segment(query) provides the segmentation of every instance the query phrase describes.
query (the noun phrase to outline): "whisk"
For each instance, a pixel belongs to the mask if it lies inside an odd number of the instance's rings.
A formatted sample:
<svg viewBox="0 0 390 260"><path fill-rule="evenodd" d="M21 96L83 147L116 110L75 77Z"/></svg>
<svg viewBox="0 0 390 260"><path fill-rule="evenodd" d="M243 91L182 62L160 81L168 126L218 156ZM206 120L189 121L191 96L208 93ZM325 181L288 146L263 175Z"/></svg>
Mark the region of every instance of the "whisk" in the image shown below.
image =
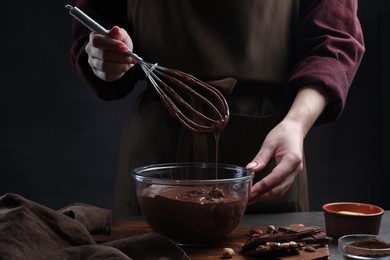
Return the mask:
<svg viewBox="0 0 390 260"><path fill-rule="evenodd" d="M193 76L184 72L175 69L167 68L160 66L156 63L149 63L128 49L127 55L133 58L139 64L146 76L158 93L163 103L167 108L171 115L175 118L186 128L191 131L199 133L217 132L221 132L226 125L229 118L229 108L225 98L219 90L209 84L204 82ZM70 10L69 13L88 28L92 31L109 37L109 31L103 27L78 8L67 4L65 7ZM199 100L202 105L199 105Z"/></svg>

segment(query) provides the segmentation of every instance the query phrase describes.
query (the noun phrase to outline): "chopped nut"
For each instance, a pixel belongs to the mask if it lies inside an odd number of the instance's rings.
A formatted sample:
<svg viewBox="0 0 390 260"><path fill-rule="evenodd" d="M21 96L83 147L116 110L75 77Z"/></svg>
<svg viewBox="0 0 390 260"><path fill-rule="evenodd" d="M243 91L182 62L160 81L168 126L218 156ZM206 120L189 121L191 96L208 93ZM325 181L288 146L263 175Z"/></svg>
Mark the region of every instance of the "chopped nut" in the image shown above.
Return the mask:
<svg viewBox="0 0 390 260"><path fill-rule="evenodd" d="M256 234L260 234L260 235L264 234L263 230L259 229L253 229L249 230L249 232L250 235Z"/></svg>
<svg viewBox="0 0 390 260"><path fill-rule="evenodd" d="M271 225L270 224L267 228L267 232L268 234L272 234L272 233L276 232L276 230L275 226Z"/></svg>
<svg viewBox="0 0 390 260"><path fill-rule="evenodd" d="M222 254L222 258L232 258L234 254L234 250L231 248L224 248Z"/></svg>

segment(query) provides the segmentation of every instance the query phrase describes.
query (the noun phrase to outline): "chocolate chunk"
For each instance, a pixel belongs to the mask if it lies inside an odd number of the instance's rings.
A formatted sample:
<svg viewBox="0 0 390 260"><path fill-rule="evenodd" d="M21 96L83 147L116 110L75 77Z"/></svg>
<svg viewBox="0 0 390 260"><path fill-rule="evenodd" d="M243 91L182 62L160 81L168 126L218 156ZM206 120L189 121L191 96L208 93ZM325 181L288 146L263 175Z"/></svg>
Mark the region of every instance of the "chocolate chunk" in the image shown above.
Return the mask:
<svg viewBox="0 0 390 260"><path fill-rule="evenodd" d="M210 199L212 199L224 197L224 195L223 191L219 188L214 186L211 190L208 195Z"/></svg>
<svg viewBox="0 0 390 260"><path fill-rule="evenodd" d="M286 233L298 234L300 236L309 234L313 234L318 232L323 231L323 229L322 227L314 226L305 226L301 224L292 224L292 225L280 227L279 226L278 231Z"/></svg>
<svg viewBox="0 0 390 260"><path fill-rule="evenodd" d="M245 255L253 255L281 253L290 254L297 253L296 250L300 248L304 248L307 244L313 247L322 246L330 242L331 240L324 232L323 228L315 226L305 226L301 224L295 224L287 226L279 227L274 233L268 234L252 234L248 240L241 246L241 253Z"/></svg>
<svg viewBox="0 0 390 260"><path fill-rule="evenodd" d="M242 246L241 250L243 251L250 250L258 246L258 245L263 244L269 242L285 242L292 241L298 239L298 236L295 234L275 233L271 234L267 234L263 235L259 234L253 234L246 243Z"/></svg>
<svg viewBox="0 0 390 260"><path fill-rule="evenodd" d="M258 246L252 250L248 251L246 255L256 256L254 255L276 254L278 254L283 253L284 255L289 254L297 254L297 249L305 247L303 243L297 243L293 241L289 241L291 242L278 243L280 242L267 242Z"/></svg>

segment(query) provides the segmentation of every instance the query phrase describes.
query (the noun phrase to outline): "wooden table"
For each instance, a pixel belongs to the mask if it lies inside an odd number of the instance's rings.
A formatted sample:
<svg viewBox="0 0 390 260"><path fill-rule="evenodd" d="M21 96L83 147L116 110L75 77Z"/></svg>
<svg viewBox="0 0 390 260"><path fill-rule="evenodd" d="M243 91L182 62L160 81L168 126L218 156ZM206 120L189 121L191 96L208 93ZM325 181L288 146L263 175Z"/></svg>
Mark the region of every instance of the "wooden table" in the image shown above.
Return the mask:
<svg viewBox="0 0 390 260"><path fill-rule="evenodd" d="M248 237L248 230L254 227L273 225L277 227L292 224L303 224L306 226L316 226L325 227L325 224L323 212L297 212L295 213L259 214L249 214L245 215L239 227L234 231L225 239L210 248L184 248L184 249L191 259L220 259L223 247L232 247L237 253L240 246L245 242ZM96 235L95 238L98 241L105 241L123 238L134 235L146 233L151 231L141 217L136 217L124 220L117 220L113 222L112 231L112 235ZM390 211L385 211L382 220L380 234L385 237L390 237ZM332 243L328 246L330 259L338 260L343 258L337 247L337 243ZM259 259L257 258L249 258L236 254L232 260L247 259Z"/></svg>
<svg viewBox="0 0 390 260"><path fill-rule="evenodd" d="M220 259L223 248L228 247L233 248L235 252L239 252L240 247L249 238L249 230L255 227L272 225L277 226L282 226L292 224L300 223L307 226L312 225L320 226L324 227L323 214L322 212L309 212L307 213L295 213L273 214L265 214L245 215L240 226L235 229L229 236L216 244L207 248L191 248L185 247L183 248L191 259ZM119 239L152 231L143 220L142 218L137 217L127 220L121 220L113 222L111 235L95 235L95 239L100 242ZM342 259L337 250L337 245L329 245L331 246L318 249L318 252L325 256L331 255L331 259ZM250 259L260 259L258 258L245 257L235 253L233 260ZM310 259L310 252L300 252L299 259ZM297 259L297 257L285 257L282 259Z"/></svg>
<svg viewBox="0 0 390 260"><path fill-rule="evenodd" d="M232 248L236 253L233 259L236 260L250 260L258 259L260 258L243 256L238 253L242 245L249 237L249 230L253 228L249 226L239 226L227 237L216 244L209 247L183 247L183 249L191 259L196 260L220 259L224 247ZM146 223L142 221L113 221L112 226L111 235L94 235L95 240L99 243L114 240L125 238L131 236L152 232ZM305 260L314 259L311 257L313 253L308 252L301 250L298 256L287 256L280 259L286 260L293 259ZM329 250L327 246L318 249L317 253L324 257L325 260L329 254Z"/></svg>

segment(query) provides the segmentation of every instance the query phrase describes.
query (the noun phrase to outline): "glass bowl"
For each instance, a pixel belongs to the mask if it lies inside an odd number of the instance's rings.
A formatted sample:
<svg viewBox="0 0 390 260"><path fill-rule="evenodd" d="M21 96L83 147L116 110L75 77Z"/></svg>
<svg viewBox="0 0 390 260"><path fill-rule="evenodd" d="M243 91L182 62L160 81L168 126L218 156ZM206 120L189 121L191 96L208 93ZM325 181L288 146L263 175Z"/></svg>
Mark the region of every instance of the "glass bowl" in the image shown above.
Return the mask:
<svg viewBox="0 0 390 260"><path fill-rule="evenodd" d="M242 167L232 165L205 163L172 163L168 164L158 164L133 169L133 175L136 181L136 191L141 210L145 220L152 230L168 237L181 245L195 246L211 244L225 237L237 227L241 220L246 208L253 177L253 172Z"/></svg>
<svg viewBox="0 0 390 260"><path fill-rule="evenodd" d="M372 259L379 260L390 259L390 240L376 235L364 234L353 234L340 237L338 241L338 248L342 253L345 259L351 259L374 260Z"/></svg>

